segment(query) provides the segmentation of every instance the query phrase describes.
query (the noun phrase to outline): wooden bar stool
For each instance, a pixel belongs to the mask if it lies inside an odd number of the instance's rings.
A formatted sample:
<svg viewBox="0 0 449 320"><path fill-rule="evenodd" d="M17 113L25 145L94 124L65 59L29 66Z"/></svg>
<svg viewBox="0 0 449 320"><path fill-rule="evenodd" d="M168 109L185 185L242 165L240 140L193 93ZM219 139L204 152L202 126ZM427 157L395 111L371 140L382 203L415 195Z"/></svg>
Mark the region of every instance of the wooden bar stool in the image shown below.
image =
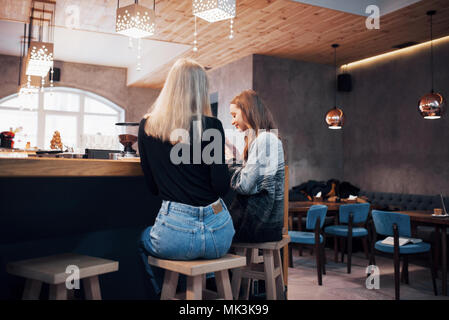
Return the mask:
<svg viewBox="0 0 449 320"><path fill-rule="evenodd" d="M22 300L38 300L43 282L49 284L51 300L67 300L68 290L66 286L66 280L72 273L66 273L67 267L71 265L78 267L79 271L79 279L83 281L85 295L87 300L101 300L101 294L98 276L102 274L118 271L118 262L110 260L72 253L63 254L8 263L5 270L9 273L26 279Z"/></svg>
<svg viewBox="0 0 449 320"><path fill-rule="evenodd" d="M283 268L280 254L280 250L286 246L290 241L289 235L283 235L283 239L275 242L253 243L233 243L232 246L236 250L236 254L246 257L246 266L233 271L232 284L232 290L234 299L239 299L240 288L243 280L244 295L244 299L249 299L249 281L252 279L264 280L266 289L267 299L270 300L285 299L284 286L284 281ZM262 250L262 256L259 256L259 250Z"/></svg>
<svg viewBox="0 0 449 320"><path fill-rule="evenodd" d="M165 273L161 296L161 300L176 299L196 300L211 299L219 297L226 300L233 300L228 270L233 268L237 268L246 265L246 258L237 255L227 254L219 259L183 261L158 259L158 258L151 256L148 257L148 264L165 269ZM206 273L215 272L216 284L218 293L205 289L205 285ZM187 291L176 296L176 291L178 282L178 278L180 273L187 276Z"/></svg>

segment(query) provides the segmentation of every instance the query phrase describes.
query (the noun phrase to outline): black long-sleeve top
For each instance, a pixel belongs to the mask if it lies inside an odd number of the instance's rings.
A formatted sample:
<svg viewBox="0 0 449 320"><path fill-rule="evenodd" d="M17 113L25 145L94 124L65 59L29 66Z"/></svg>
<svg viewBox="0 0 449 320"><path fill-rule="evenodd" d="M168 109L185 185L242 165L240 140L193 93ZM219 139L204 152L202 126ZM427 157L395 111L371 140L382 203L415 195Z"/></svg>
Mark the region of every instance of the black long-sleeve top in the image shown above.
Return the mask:
<svg viewBox="0 0 449 320"><path fill-rule="evenodd" d="M190 135L190 162L187 164L183 163L175 164L171 161L170 156L171 151L174 146L169 142L147 135L144 130L146 120L142 119L140 123L138 137L138 144L142 168L148 186L151 192L163 200L173 201L195 206L207 206L226 194L230 187L230 177L224 154L225 134L220 120L211 117L203 116L203 133L205 129L213 128L219 130L222 138L220 142L221 150L213 150L213 152L209 152L210 149L205 149L207 153L221 152L221 163L204 164L204 159L201 158L201 163L195 164L193 157L193 125L191 126ZM206 146L212 142L214 138L209 141L202 141L201 146L201 155Z"/></svg>

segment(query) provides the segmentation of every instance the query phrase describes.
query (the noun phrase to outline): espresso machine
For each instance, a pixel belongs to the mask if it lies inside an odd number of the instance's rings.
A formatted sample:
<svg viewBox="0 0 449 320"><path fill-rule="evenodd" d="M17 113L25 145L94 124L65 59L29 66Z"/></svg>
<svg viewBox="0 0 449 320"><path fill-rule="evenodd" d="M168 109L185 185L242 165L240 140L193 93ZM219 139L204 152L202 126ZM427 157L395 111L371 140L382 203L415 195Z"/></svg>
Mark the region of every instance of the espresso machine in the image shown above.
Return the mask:
<svg viewBox="0 0 449 320"><path fill-rule="evenodd" d="M138 127L140 123L134 122L123 122L114 124L118 127L119 135L118 133L119 141L125 149L121 152L120 156L126 158L131 158L138 157L136 151L132 147L137 141Z"/></svg>

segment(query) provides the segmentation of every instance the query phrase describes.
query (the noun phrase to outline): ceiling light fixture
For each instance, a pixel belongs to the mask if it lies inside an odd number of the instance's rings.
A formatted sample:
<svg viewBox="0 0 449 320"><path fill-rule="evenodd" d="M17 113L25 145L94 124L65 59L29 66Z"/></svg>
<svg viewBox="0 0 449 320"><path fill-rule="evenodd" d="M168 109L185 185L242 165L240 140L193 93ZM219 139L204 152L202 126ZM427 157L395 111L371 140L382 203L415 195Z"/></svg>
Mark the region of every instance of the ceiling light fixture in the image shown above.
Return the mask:
<svg viewBox="0 0 449 320"><path fill-rule="evenodd" d="M120 7L120 0L117 1L116 20L116 32L129 37L129 42L128 47L132 50L132 39L138 39L137 50L137 63L136 70L141 72L141 56L142 44L141 39L155 34L156 21L155 10L155 0L153 0L153 9L150 9L144 6L138 4L138 0L135 0L135 3L124 7Z"/></svg>
<svg viewBox="0 0 449 320"><path fill-rule="evenodd" d="M432 120L441 118L443 112L443 108L444 100L441 94L434 92L434 73L433 50L433 39L432 20L432 16L436 14L436 10L432 10L425 13L430 16L430 34L431 38L430 43L430 54L431 76L431 92L423 96L419 101L418 105L418 109L422 117L426 119Z"/></svg>
<svg viewBox="0 0 449 320"><path fill-rule="evenodd" d="M21 59L19 77L19 94L32 94L37 93L39 89L43 90L45 83L45 78L50 70L53 75L53 52L54 48L53 41L55 10L56 5L55 2L34 0L32 4L29 24L24 26L24 35L21 50ZM53 82L51 76L50 87L53 87Z"/></svg>
<svg viewBox="0 0 449 320"><path fill-rule="evenodd" d="M336 49L340 46L337 44L331 44L334 49L334 56L335 78L335 84L334 103L334 107L327 112L325 118L325 120L327 124L329 129L341 129L344 123L345 118L344 115L343 111L337 107L337 84L338 86L337 78L337 74L336 53Z"/></svg>
<svg viewBox="0 0 449 320"><path fill-rule="evenodd" d="M211 23L220 21L230 19L230 32L229 39L233 40L234 36L234 19L236 15L236 0L193 0L192 5L192 11L195 18L195 23L194 40L193 45L194 43L193 51L196 52L198 51L197 42L197 17L198 17Z"/></svg>
<svg viewBox="0 0 449 320"><path fill-rule="evenodd" d="M234 18L236 14L236 0L193 0L193 15L203 19L209 22L215 22Z"/></svg>
<svg viewBox="0 0 449 320"><path fill-rule="evenodd" d="M138 4L138 0L135 0L135 3L124 7L120 7L120 1L118 0L116 14L116 32L123 35L136 39L143 38L154 35L156 26L155 21L155 0L153 2L153 10L147 8L143 6Z"/></svg>

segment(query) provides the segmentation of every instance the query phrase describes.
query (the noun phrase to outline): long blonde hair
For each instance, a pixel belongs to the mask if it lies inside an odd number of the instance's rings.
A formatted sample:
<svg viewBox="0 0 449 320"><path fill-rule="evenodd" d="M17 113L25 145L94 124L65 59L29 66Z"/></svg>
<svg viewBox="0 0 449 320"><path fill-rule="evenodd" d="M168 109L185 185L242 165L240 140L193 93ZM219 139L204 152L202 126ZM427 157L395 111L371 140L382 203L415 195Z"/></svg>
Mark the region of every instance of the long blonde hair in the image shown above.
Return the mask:
<svg viewBox="0 0 449 320"><path fill-rule="evenodd" d="M147 134L165 141L176 143L176 141L170 141L170 136L174 129L184 129L190 132L190 128L192 117L196 115L200 121L202 115L212 116L209 97L209 84L207 75L205 69L194 60L187 58L183 58L176 61L168 75L163 88L148 114L144 116L147 119L145 125L145 131Z"/></svg>

